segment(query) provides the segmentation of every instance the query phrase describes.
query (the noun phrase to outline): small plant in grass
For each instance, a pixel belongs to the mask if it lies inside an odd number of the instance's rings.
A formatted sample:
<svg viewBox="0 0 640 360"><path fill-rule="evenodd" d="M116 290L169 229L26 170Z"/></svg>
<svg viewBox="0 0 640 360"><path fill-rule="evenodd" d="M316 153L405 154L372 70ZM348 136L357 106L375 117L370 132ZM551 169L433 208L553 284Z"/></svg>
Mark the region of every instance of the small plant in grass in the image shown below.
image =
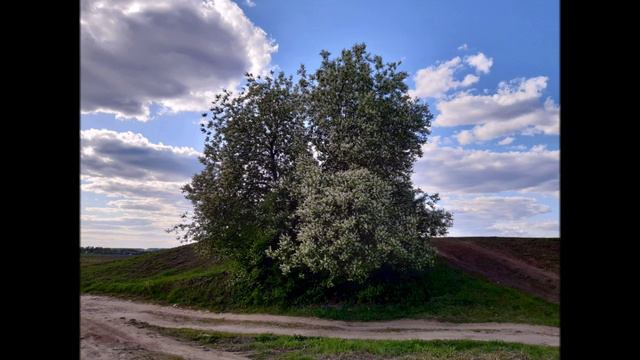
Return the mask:
<svg viewBox="0 0 640 360"><path fill-rule="evenodd" d="M255 340L259 342L271 342L276 340L277 338L275 335L267 333L268 334L260 334L255 337Z"/></svg>

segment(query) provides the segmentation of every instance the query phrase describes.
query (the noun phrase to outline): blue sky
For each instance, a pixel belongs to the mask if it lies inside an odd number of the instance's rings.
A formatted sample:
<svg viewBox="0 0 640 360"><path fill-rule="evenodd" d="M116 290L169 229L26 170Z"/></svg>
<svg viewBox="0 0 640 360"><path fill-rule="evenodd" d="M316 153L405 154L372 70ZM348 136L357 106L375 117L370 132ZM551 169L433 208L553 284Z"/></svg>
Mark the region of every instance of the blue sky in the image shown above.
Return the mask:
<svg viewBox="0 0 640 360"><path fill-rule="evenodd" d="M559 3L555 1L333 1L219 0L208 2L185 0L102 1L86 0L81 2L81 187L81 242L83 246L172 247L180 243L163 230L180 221L179 215L190 208L178 190L199 167L196 159L204 144L198 123L212 96L223 88L234 89L241 85L244 71L258 73L276 69L293 75L301 63L312 71L320 63L319 51L325 49L335 54L359 41L367 44L369 50L389 61L402 61L401 69L411 74L407 82L412 94L429 104L435 116L431 137L415 167L414 183L425 191L441 193L441 205L455 213L451 236L559 236Z"/></svg>

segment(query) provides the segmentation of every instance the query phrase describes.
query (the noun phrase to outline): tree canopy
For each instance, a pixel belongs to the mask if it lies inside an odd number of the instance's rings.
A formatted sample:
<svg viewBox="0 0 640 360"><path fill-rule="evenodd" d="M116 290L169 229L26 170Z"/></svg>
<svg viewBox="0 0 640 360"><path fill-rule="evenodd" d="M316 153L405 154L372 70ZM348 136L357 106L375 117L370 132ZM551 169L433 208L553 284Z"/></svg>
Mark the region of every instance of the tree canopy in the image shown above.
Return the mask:
<svg viewBox="0 0 640 360"><path fill-rule="evenodd" d="M428 241L432 236L445 235L452 222L451 214L436 206L437 194L428 195L413 187L411 180L412 167L429 135L432 116L427 105L408 95L407 72L398 71L399 63L384 63L381 57L368 54L365 44L356 44L333 59L328 51L321 52L322 60L319 68L310 75L302 65L296 81L281 72L262 78L247 74L245 88L237 94L226 91L216 96L211 109L211 118L201 126L206 136L204 154L201 159L205 169L182 189L193 205L193 215L175 228L184 230L183 239L197 242L199 250L225 254L238 260L248 273L274 276L317 277L329 288L338 282L364 282L378 269L386 265L397 271L422 271L433 263L434 253Z"/></svg>

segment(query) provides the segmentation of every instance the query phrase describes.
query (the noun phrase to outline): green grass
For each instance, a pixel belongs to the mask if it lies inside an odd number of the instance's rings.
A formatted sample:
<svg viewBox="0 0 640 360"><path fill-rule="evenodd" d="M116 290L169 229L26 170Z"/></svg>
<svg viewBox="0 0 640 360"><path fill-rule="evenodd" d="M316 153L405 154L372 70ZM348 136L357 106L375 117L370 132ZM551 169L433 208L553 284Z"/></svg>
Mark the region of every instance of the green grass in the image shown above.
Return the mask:
<svg viewBox="0 0 640 360"><path fill-rule="evenodd" d="M409 287L416 289L399 295L396 302L384 304L374 304L369 301L353 301L337 305L321 304L308 304L289 305L275 304L247 305L234 288L232 281L236 268L233 263L210 261L197 258L190 247L182 247L103 263L81 264L81 293L107 294L142 299L165 304L177 304L218 311L255 312L315 316L332 319L369 321L408 317L417 318L428 318L454 322L512 322L559 326L559 305L550 303L517 290L498 285L438 263L434 269Z"/></svg>
<svg viewBox="0 0 640 360"><path fill-rule="evenodd" d="M474 359L532 359L559 359L559 348L547 346L530 345L493 341L489 342L462 340L433 341L411 340L354 340L296 336L278 336L270 334L251 335L206 331L184 328L179 329L158 327L134 321L135 325L152 329L164 335L194 342L220 350L235 352L242 352L256 359L385 359L393 358L412 359L447 359L451 360Z"/></svg>
<svg viewBox="0 0 640 360"><path fill-rule="evenodd" d="M442 263L438 263L431 274L424 280L429 282L431 291L430 297L426 299L411 299L411 293L407 295L406 301L389 305L369 305L357 304L337 309L321 308L315 311L317 316L329 318L347 320L383 320L407 317L416 317L433 318L445 321L458 322L513 322L555 326L559 326L559 306L527 294L518 290L501 286L452 268Z"/></svg>

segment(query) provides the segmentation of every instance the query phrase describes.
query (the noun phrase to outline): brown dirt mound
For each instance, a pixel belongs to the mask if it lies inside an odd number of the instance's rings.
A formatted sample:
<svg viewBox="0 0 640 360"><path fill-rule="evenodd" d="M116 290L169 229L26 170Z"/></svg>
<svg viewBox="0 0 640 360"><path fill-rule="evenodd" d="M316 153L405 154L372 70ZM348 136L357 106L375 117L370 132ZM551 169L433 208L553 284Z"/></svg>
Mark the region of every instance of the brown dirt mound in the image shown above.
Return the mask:
<svg viewBox="0 0 640 360"><path fill-rule="evenodd" d="M453 267L479 275L489 280L506 286L513 287L555 303L559 303L559 291L560 287L559 266L560 243L558 238L512 238L480 237L456 238L450 237L433 239L432 243L438 251L440 256Z"/></svg>

